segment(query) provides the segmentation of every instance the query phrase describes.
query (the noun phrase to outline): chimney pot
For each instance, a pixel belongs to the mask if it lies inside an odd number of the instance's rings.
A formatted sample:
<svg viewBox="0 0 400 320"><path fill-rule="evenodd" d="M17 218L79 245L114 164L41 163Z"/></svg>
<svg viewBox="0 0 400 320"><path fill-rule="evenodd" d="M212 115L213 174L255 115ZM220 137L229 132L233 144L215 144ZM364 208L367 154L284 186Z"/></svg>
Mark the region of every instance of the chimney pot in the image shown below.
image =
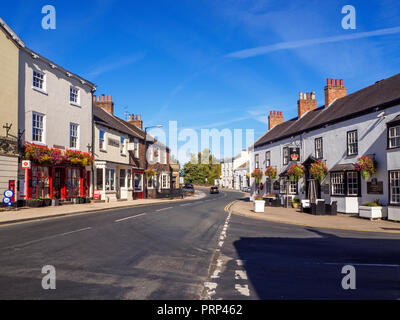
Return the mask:
<svg viewBox="0 0 400 320"><path fill-rule="evenodd" d="M112 101L112 95L109 95L109 101Z"/></svg>
<svg viewBox="0 0 400 320"><path fill-rule="evenodd" d="M340 86L343 86L343 79L340 79Z"/></svg>

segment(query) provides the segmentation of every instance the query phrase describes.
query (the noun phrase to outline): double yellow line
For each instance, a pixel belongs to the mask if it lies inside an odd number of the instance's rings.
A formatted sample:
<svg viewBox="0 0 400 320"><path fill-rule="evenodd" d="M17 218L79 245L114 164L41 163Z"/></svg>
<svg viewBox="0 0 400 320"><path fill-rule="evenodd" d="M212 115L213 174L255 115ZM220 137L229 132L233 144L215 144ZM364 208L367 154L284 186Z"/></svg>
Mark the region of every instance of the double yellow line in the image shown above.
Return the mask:
<svg viewBox="0 0 400 320"><path fill-rule="evenodd" d="M230 214L232 213L230 210L233 205L234 204L238 201L236 200L237 201L233 201L229 203L225 206L224 211Z"/></svg>

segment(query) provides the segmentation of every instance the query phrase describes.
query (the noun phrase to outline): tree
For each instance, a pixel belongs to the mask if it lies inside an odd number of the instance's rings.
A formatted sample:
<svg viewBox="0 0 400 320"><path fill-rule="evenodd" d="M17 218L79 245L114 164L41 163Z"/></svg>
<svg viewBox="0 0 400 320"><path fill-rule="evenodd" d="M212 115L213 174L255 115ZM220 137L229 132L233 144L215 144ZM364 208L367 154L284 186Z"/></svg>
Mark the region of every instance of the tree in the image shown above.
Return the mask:
<svg viewBox="0 0 400 320"><path fill-rule="evenodd" d="M191 161L190 161L184 165L184 178L186 183L205 184L214 184L215 179L219 179L221 174L221 166L218 161L211 153L209 149L205 149L197 154L191 154Z"/></svg>

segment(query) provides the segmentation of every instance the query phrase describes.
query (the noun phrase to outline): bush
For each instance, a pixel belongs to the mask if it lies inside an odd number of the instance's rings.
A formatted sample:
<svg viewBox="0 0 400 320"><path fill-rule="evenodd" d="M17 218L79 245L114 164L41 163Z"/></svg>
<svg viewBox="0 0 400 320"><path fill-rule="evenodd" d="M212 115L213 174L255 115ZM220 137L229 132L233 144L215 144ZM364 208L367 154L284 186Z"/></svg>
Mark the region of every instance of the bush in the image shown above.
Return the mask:
<svg viewBox="0 0 400 320"><path fill-rule="evenodd" d="M363 206L371 207L375 207L379 206L379 203L378 202L366 202L361 205Z"/></svg>

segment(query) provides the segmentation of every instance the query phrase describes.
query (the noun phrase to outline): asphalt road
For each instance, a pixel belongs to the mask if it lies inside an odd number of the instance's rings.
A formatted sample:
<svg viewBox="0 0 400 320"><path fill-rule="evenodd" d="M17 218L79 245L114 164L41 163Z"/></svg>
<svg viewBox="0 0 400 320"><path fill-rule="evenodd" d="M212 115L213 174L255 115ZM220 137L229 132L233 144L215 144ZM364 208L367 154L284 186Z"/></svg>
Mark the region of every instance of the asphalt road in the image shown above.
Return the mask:
<svg viewBox="0 0 400 320"><path fill-rule="evenodd" d="M214 299L400 299L400 236L396 235L313 229L296 226L282 225L235 216L228 217L224 210L225 206L243 194L223 191L220 195L209 195L204 199L191 201L122 209L0 227L0 299L198 299L204 297L204 284L214 286L209 297ZM343 290L341 286L343 265L353 264L356 270L357 290ZM56 290L42 290L42 268L47 264L56 268Z"/></svg>

